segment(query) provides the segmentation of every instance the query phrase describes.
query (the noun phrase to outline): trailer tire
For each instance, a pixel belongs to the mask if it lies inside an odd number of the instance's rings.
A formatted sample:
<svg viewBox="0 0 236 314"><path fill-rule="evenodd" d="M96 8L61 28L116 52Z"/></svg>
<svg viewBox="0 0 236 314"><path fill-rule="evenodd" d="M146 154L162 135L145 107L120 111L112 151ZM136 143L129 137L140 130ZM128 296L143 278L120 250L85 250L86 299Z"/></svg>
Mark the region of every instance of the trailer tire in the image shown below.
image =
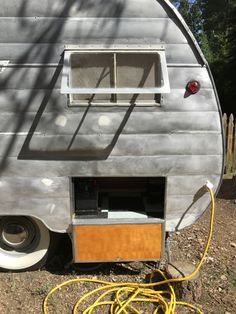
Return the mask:
<svg viewBox="0 0 236 314"><path fill-rule="evenodd" d="M6 216L4 217L0 217L0 269L4 270L17 271L33 270L42 267L46 263L50 246L52 242L52 234L44 224L39 220L34 218L19 216Z"/></svg>

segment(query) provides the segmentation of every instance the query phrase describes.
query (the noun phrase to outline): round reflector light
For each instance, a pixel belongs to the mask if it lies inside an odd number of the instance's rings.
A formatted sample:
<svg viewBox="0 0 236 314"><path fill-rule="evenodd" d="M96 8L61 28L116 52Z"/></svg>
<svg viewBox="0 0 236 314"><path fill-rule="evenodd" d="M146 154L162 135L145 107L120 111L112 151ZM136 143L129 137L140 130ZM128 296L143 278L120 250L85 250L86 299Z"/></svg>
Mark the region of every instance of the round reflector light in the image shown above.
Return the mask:
<svg viewBox="0 0 236 314"><path fill-rule="evenodd" d="M200 83L198 81L194 81L195 80L188 82L188 83L186 88L188 92L192 94L196 94L200 89Z"/></svg>

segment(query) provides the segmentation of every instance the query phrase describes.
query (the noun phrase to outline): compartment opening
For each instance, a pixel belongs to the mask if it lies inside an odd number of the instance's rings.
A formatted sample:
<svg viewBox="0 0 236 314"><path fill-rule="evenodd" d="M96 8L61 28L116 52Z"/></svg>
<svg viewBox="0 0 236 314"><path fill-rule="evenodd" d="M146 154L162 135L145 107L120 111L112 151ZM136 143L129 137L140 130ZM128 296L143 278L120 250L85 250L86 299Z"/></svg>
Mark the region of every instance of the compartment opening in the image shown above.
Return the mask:
<svg viewBox="0 0 236 314"><path fill-rule="evenodd" d="M122 219L155 218L164 219L165 186L166 182L165 177L124 177L120 178L114 177L94 177L90 178L80 177L72 177L74 200L73 199L75 217L88 219L93 218Z"/></svg>

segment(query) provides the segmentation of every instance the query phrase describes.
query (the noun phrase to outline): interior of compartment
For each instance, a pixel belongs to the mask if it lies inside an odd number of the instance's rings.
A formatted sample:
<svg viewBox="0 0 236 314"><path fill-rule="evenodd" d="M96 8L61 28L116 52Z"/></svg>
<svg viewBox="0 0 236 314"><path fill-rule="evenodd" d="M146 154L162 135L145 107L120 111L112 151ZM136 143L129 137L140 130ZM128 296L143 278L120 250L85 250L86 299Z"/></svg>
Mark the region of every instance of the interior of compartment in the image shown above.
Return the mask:
<svg viewBox="0 0 236 314"><path fill-rule="evenodd" d="M88 178L82 177L72 177L73 189L73 200L75 216L78 218L96 218L119 219L157 218L164 219L165 186L166 182L165 177L98 177L92 177Z"/></svg>

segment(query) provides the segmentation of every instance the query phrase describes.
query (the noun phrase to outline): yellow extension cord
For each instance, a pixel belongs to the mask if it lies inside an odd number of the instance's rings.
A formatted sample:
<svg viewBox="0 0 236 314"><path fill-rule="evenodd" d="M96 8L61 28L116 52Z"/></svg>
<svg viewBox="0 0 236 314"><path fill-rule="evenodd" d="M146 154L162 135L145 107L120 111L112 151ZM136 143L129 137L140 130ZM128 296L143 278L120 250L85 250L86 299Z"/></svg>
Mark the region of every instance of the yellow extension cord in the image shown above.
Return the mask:
<svg viewBox="0 0 236 314"><path fill-rule="evenodd" d="M158 273L163 277L163 280L159 282L153 282L146 284L142 284L129 282L125 283L112 283L106 281L82 278L80 279L72 279L64 282L51 289L44 300L43 307L44 314L48 314L48 299L57 290L71 283L86 282L94 283L102 285L102 287L97 288L82 296L75 304L73 310L73 314L76 314L82 302L87 298L95 294L100 293L99 297L81 313L86 314L96 313L96 308L101 306L108 305L110 306L110 314L130 314L128 313L142 314L134 305L134 303L143 302L156 303L156 307L153 314L157 314L160 309L165 314L175 314L176 306L179 305L184 306L189 308L197 313L204 314L200 309L193 305L182 301L177 301L173 286L170 284L173 283L180 282L189 280L197 274L203 263L208 251L212 236L213 231L214 215L215 207L214 196L212 188L207 183L206 187L210 194L212 204L210 225L208 237L203 255L198 265L193 273L183 278L167 279L163 272L157 269L151 274ZM168 286L168 290L157 290L156 287L165 284ZM110 296L114 296L113 300L109 301L105 300Z"/></svg>

